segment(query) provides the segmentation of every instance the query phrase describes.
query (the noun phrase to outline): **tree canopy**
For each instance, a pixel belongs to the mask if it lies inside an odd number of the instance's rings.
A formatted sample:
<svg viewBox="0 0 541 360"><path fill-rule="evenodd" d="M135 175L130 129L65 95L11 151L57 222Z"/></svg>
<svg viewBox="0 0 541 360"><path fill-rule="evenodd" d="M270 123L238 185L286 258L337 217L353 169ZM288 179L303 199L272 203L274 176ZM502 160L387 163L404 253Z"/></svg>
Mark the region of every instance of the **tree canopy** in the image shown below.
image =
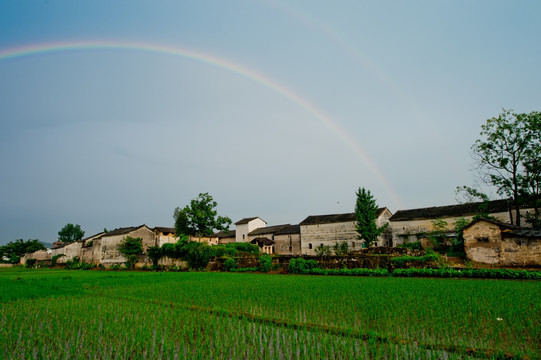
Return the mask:
<svg viewBox="0 0 541 360"><path fill-rule="evenodd" d="M227 230L232 222L230 218L226 217L218 216L216 208L218 203L207 193L200 193L197 198L191 200L190 204L181 209L178 207L174 210L175 230L177 236L188 235L200 237L212 235L215 230Z"/></svg>
<svg viewBox="0 0 541 360"><path fill-rule="evenodd" d="M26 241L22 239L18 239L0 247L0 260L3 262L15 263L19 263L20 259L24 254L28 253L32 253L39 250L46 250L45 246L40 242L36 239L30 239Z"/></svg>
<svg viewBox="0 0 541 360"><path fill-rule="evenodd" d="M471 148L474 157L478 163L478 171L484 181L496 188L499 195L511 198L516 215L515 224L521 226L521 219L519 210L522 203L538 203L540 196L540 175L541 165L539 160L541 153L541 113L535 111L528 114L522 113L515 113L504 109L500 115L487 120L485 124L481 126L482 130L480 134L482 138L477 140Z"/></svg>
<svg viewBox="0 0 541 360"><path fill-rule="evenodd" d="M387 226L378 227L376 223L377 213L378 207L375 200L370 191L360 187L356 194L357 198L355 207L356 229L358 233L358 238L363 241L366 247L369 247L377 241L379 236L384 232Z"/></svg>
<svg viewBox="0 0 541 360"><path fill-rule="evenodd" d="M78 241L82 239L85 233L78 224L74 225L70 223L67 223L58 233L58 241L67 242L73 242Z"/></svg>

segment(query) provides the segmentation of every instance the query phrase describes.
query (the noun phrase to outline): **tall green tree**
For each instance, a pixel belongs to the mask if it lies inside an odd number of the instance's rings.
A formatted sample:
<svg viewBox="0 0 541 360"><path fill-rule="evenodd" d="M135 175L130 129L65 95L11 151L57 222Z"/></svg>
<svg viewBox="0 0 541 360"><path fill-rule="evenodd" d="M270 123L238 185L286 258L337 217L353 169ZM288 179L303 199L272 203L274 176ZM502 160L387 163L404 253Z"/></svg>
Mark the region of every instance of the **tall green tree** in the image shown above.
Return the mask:
<svg viewBox="0 0 541 360"><path fill-rule="evenodd" d="M17 239L17 240L10 242L4 246L0 246L0 262L19 263L20 259L24 254L28 253L32 253L39 250L46 250L45 246L40 242L36 239L30 239L26 241L22 239Z"/></svg>
<svg viewBox="0 0 541 360"><path fill-rule="evenodd" d="M232 222L229 217L218 216L216 208L218 203L207 193L200 193L197 198L191 200L190 204L181 209L178 207L174 210L175 230L177 236L188 235L200 237L212 235L215 230L227 230Z"/></svg>
<svg viewBox="0 0 541 360"><path fill-rule="evenodd" d="M541 228L540 210L541 204L541 113L537 112L530 115L527 119L529 132L531 139L525 153L525 158L523 163L525 172L520 178L519 183L520 183L521 201L529 204L534 207L534 213L527 215L526 219L533 227Z"/></svg>
<svg viewBox="0 0 541 360"><path fill-rule="evenodd" d="M78 224L74 225L70 223L67 223L58 233L58 241L67 242L73 242L78 241L82 239L85 233Z"/></svg>
<svg viewBox="0 0 541 360"><path fill-rule="evenodd" d="M365 247L369 247L377 241L379 236L384 232L387 226L378 227L376 223L377 213L378 207L375 199L370 192L364 188L359 188L356 194L355 216L356 220L356 229L359 235L358 236L359 240L364 241Z"/></svg>
<svg viewBox="0 0 541 360"><path fill-rule="evenodd" d="M130 236L126 236L119 245L118 248L119 252L125 256L127 260L126 265L127 269L133 269L138 259L139 255L143 254L143 249L142 238L135 238Z"/></svg>
<svg viewBox="0 0 541 360"><path fill-rule="evenodd" d="M472 154L477 161L479 174L487 183L496 187L499 195L511 198L516 215L515 224L521 226L520 206L524 201L525 195L529 195L529 191L525 191L525 184L529 184L532 177L539 176L539 168L532 167L533 173L527 170L525 165L539 149L540 112L522 113L517 113L504 109L500 115L487 120L485 124L481 126L482 130L480 134L482 138L477 140L472 147Z"/></svg>

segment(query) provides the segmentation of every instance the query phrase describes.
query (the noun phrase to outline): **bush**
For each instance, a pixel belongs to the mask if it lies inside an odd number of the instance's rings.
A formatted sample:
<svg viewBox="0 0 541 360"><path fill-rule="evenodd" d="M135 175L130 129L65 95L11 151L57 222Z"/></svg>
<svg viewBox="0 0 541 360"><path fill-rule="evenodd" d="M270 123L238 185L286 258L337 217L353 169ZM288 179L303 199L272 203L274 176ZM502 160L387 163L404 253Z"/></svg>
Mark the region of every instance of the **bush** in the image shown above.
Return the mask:
<svg viewBox="0 0 541 360"><path fill-rule="evenodd" d="M316 255L321 257L324 256L330 256L332 253L330 246L321 244L319 246L315 248Z"/></svg>
<svg viewBox="0 0 541 360"><path fill-rule="evenodd" d="M294 274L308 274L311 269L315 269L319 267L317 261L313 260L306 260L302 258L294 258L292 259L291 259L288 265L288 272Z"/></svg>
<svg viewBox="0 0 541 360"><path fill-rule="evenodd" d="M153 266L157 266L158 262L163 255L162 248L161 248L158 246L152 246L147 249L147 254L148 258L152 261L153 265ZM163 245L168 245L166 244L165 244Z"/></svg>
<svg viewBox="0 0 541 360"><path fill-rule="evenodd" d="M187 261L189 267L193 269L201 270L207 266L210 260L213 255L213 251L211 246L203 243L193 242L187 242L182 248L182 253L186 254L181 257Z"/></svg>
<svg viewBox="0 0 541 360"><path fill-rule="evenodd" d="M259 262L260 262L259 266L259 270L263 272L268 272L271 270L272 266L272 259L270 255L266 254L265 254L261 256Z"/></svg>
<svg viewBox="0 0 541 360"><path fill-rule="evenodd" d="M349 269L345 268L339 269L326 269L315 268L308 270L308 274L313 275L331 275L354 276L379 276L377 277L384 276L389 276L389 271L386 269L373 269L363 268Z"/></svg>
<svg viewBox="0 0 541 360"><path fill-rule="evenodd" d="M231 269L231 272L253 272L258 271L258 268L256 267L249 267L245 268Z"/></svg>
<svg viewBox="0 0 541 360"><path fill-rule="evenodd" d="M412 250L421 250L423 249L420 241L416 241L418 242L414 242L406 243L398 245L398 247L402 248L406 248Z"/></svg>
<svg viewBox="0 0 541 360"><path fill-rule="evenodd" d="M516 270L504 269L454 269L448 268L432 269L424 268L422 269L411 268L407 269L395 269L391 275L401 277L453 277L476 278L510 279L537 280L541 279L541 271Z"/></svg>
<svg viewBox="0 0 541 360"><path fill-rule="evenodd" d="M391 260L392 264L396 267L404 267L406 263L412 262L416 262L424 264L425 263L439 260L439 256L435 253L432 251L427 251L427 253L423 256L407 256L395 257L391 258Z"/></svg>
<svg viewBox="0 0 541 360"><path fill-rule="evenodd" d="M54 256L51 259L51 265L52 267L56 266L57 260L62 257L66 255L63 254L58 254Z"/></svg>
<svg viewBox="0 0 541 360"><path fill-rule="evenodd" d="M231 258L227 258L224 262L223 267L225 271L230 271L236 268L237 267L237 263L235 259Z"/></svg>
<svg viewBox="0 0 541 360"><path fill-rule="evenodd" d="M27 259L26 262L25 267L27 268L31 268L35 265L36 261L36 259Z"/></svg>
<svg viewBox="0 0 541 360"><path fill-rule="evenodd" d="M122 270L122 266L121 268L120 264L115 264L111 265L109 269L112 270Z"/></svg>

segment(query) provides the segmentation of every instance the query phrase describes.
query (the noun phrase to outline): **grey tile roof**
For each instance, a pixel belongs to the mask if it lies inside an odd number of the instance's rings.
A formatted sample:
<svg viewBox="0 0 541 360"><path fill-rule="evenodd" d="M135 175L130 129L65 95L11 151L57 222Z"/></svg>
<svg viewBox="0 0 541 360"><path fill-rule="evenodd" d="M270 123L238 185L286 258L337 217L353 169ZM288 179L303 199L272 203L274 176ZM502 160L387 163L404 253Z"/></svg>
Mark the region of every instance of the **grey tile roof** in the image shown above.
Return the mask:
<svg viewBox="0 0 541 360"><path fill-rule="evenodd" d="M288 225L282 229L275 232L275 235L285 235L296 234L300 234L300 225Z"/></svg>
<svg viewBox="0 0 541 360"><path fill-rule="evenodd" d="M249 218L244 218L235 223L235 225L240 225L249 223L249 222L258 218L260 217L251 217Z"/></svg>
<svg viewBox="0 0 541 360"><path fill-rule="evenodd" d="M265 227L258 228L248 233L251 236L265 234L273 234L291 225L287 224L283 224L285 225L280 225Z"/></svg>
<svg viewBox="0 0 541 360"><path fill-rule="evenodd" d="M356 221L355 213L346 213L342 214L317 215L309 216L298 225L314 225L331 223L350 222ZM378 217L386 210L385 206L377 209L376 217Z"/></svg>
<svg viewBox="0 0 541 360"><path fill-rule="evenodd" d="M214 237L220 238L235 237L236 235L236 230L225 230L227 231L222 231L218 232L211 236Z"/></svg>
<svg viewBox="0 0 541 360"><path fill-rule="evenodd" d="M470 203L444 206L402 210L397 211L390 219L390 221L402 221L426 219L432 219L448 217L457 217L461 216L474 215L479 212L484 202L478 202L474 203ZM500 200L496 200L488 202L488 206L485 212L492 213L507 212L510 206L509 200L505 199Z"/></svg>

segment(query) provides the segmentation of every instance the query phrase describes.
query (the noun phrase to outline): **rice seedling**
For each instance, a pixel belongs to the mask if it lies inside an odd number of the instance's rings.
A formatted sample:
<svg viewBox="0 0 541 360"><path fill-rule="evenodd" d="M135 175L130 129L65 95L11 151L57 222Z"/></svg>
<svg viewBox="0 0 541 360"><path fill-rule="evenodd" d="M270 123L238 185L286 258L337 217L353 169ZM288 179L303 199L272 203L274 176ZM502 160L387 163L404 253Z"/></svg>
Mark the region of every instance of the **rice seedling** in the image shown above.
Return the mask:
<svg viewBox="0 0 541 360"><path fill-rule="evenodd" d="M10 269L0 271L0 358L5 359L209 359L306 359L387 359L540 358L541 348L541 281L416 278L369 278L220 273L172 273L40 270Z"/></svg>

